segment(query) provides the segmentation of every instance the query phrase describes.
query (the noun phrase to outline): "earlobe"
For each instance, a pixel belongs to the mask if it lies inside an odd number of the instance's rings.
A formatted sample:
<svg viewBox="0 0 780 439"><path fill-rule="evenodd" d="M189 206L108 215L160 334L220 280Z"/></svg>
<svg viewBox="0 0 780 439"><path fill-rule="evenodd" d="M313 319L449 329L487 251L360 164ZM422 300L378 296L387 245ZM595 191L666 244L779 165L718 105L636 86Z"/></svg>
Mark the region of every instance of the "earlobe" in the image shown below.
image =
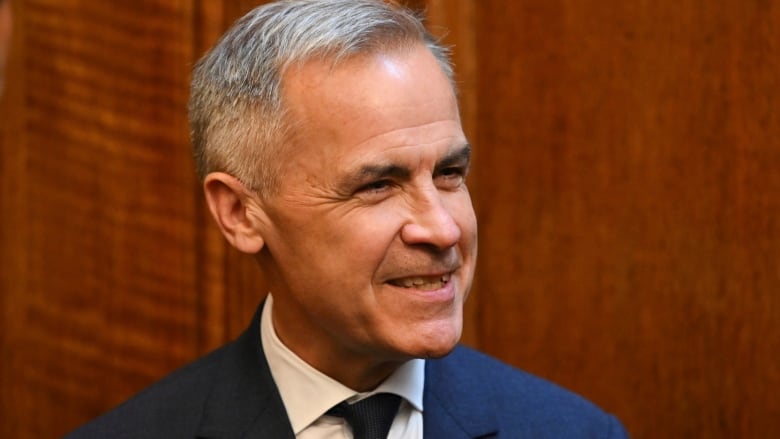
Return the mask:
<svg viewBox="0 0 780 439"><path fill-rule="evenodd" d="M231 175L219 172L215 172L207 175L204 182L204 191L209 208L220 229L230 244L242 252L252 254L258 253L264 245L264 240L259 229L258 219L249 214L252 193L237 179Z"/></svg>

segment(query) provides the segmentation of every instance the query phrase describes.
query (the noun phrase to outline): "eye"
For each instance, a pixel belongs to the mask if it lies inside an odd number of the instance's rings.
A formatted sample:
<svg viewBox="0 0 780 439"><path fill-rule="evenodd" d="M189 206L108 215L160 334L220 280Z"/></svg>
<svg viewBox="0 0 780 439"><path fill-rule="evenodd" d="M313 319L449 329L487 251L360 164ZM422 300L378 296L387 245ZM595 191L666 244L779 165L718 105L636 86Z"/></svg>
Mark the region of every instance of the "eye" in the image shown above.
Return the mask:
<svg viewBox="0 0 780 439"><path fill-rule="evenodd" d="M393 185L392 181L388 180L377 180L364 185L357 189L357 193L379 193L387 190Z"/></svg>
<svg viewBox="0 0 780 439"><path fill-rule="evenodd" d="M438 186L445 188L457 188L461 186L465 180L466 168L454 166L441 169L435 177Z"/></svg>
<svg viewBox="0 0 780 439"><path fill-rule="evenodd" d="M459 177L463 176L464 172L462 168L458 167L451 167L443 169L439 174L445 177Z"/></svg>

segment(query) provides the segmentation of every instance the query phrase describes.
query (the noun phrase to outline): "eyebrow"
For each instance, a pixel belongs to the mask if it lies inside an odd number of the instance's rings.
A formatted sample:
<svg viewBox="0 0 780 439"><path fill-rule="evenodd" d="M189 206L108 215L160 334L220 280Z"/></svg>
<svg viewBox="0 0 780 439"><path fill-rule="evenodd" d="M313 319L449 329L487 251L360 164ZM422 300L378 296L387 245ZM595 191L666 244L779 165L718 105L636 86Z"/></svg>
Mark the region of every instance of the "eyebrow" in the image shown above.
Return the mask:
<svg viewBox="0 0 780 439"><path fill-rule="evenodd" d="M385 165L368 165L362 166L357 174L356 178L350 180L362 181L382 179L386 178L407 179L411 176L411 172L408 168L395 164L389 164Z"/></svg>
<svg viewBox="0 0 780 439"><path fill-rule="evenodd" d="M350 187L359 186L367 182L378 180L387 179L408 180L411 176L411 170L407 167L396 164L390 163L388 164L379 164L375 165L371 164L361 166L354 172L350 172L342 181L342 187ZM467 144L455 150L451 151L437 162L434 169L434 175L444 169L454 166L467 166L470 161L471 151L471 144Z"/></svg>
<svg viewBox="0 0 780 439"><path fill-rule="evenodd" d="M435 167L434 174L444 169L454 166L461 166L468 167L471 155L471 144L466 144L458 149L450 152L437 163Z"/></svg>

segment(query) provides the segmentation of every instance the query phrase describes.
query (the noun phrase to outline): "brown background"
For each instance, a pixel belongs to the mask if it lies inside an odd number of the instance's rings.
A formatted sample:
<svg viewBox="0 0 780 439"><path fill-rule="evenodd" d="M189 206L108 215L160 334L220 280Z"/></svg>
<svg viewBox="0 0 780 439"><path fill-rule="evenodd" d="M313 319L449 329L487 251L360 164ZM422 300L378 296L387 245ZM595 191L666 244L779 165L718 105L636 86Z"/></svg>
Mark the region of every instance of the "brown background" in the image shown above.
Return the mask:
<svg viewBox="0 0 780 439"><path fill-rule="evenodd" d="M780 156L780 5L759 0L517 0L420 0L408 3L427 7L433 31L449 28L447 41L455 44L464 123L475 148L475 165L470 183L480 223L480 265L467 312L466 342L587 396L622 419L634 437L780 437ZM252 262L226 247L205 210L190 158L185 110L190 66L230 23L257 2L233 0L142 0L124 3L84 0L25 0L14 3L16 31L6 93L0 109L0 438L54 438L108 409L176 367L233 338L243 327L265 290Z"/></svg>

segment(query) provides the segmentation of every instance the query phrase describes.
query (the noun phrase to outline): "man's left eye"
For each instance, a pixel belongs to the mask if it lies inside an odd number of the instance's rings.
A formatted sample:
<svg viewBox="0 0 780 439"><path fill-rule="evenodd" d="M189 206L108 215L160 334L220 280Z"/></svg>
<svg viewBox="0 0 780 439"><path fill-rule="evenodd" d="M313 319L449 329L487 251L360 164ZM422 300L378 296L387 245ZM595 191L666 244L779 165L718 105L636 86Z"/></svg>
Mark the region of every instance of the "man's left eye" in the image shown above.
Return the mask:
<svg viewBox="0 0 780 439"><path fill-rule="evenodd" d="M436 177L436 179L442 182L448 187L459 186L463 181L465 177L465 172L462 168L456 167L449 167L441 170Z"/></svg>
<svg viewBox="0 0 780 439"><path fill-rule="evenodd" d="M460 168L453 167L451 168L447 168L443 169L440 173L440 175L447 176L462 176L464 171Z"/></svg>

